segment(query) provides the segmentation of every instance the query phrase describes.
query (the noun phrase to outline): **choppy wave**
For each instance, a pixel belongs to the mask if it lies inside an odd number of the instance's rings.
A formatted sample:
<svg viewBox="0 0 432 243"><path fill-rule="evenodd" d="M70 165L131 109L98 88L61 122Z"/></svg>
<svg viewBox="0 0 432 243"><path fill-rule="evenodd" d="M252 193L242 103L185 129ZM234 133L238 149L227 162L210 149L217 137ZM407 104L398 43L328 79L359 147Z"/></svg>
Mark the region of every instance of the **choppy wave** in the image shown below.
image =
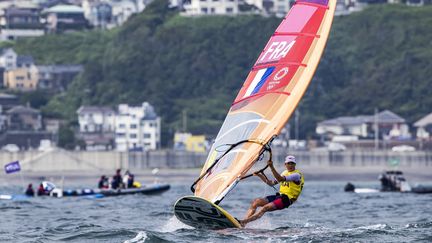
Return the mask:
<svg viewBox="0 0 432 243"><path fill-rule="evenodd" d="M432 242L432 222L429 215L432 210L431 195L423 195L385 193L366 195L343 193L344 183L336 184L314 183L306 185L303 194L293 206L285 210L268 213L261 219L251 223L244 229L230 229L214 231L206 230L198 230L183 224L173 215L173 204L180 196L189 194L189 185L173 185L172 190L162 196L149 197L145 196L130 196L96 199L65 198L61 199L37 198L24 201L1 201L0 206L0 242L120 242L131 243L154 242L262 242L400 242L420 241ZM250 184L239 186L220 205L236 217L242 218L253 197L263 195L261 184Z"/></svg>

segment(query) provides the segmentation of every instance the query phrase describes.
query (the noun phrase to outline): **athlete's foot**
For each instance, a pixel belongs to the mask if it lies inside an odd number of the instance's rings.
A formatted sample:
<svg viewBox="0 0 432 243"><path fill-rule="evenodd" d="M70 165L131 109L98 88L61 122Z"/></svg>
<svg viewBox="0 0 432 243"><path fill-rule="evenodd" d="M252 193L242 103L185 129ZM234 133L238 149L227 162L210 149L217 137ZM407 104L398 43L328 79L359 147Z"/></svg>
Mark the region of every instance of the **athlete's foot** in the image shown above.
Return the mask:
<svg viewBox="0 0 432 243"><path fill-rule="evenodd" d="M238 221L242 227L243 229L245 227L247 223L243 220L238 220Z"/></svg>

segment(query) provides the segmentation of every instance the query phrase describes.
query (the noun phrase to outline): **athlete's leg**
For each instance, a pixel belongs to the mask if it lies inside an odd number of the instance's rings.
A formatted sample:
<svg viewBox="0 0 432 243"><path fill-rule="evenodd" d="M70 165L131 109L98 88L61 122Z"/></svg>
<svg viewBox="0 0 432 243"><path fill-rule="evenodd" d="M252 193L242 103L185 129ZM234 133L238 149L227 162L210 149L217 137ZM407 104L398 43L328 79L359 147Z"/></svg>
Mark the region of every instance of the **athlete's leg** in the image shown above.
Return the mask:
<svg viewBox="0 0 432 243"><path fill-rule="evenodd" d="M257 198L253 200L250 207L247 212L245 218L249 218L251 216L255 213L257 208L260 207L261 207L269 203L269 201L265 198Z"/></svg>
<svg viewBox="0 0 432 243"><path fill-rule="evenodd" d="M258 213L255 214L245 218L245 219L240 221L240 223L243 227L248 223L252 221L256 220L263 216L266 212L271 211L273 211L277 209L274 203L270 202L270 203L265 204Z"/></svg>

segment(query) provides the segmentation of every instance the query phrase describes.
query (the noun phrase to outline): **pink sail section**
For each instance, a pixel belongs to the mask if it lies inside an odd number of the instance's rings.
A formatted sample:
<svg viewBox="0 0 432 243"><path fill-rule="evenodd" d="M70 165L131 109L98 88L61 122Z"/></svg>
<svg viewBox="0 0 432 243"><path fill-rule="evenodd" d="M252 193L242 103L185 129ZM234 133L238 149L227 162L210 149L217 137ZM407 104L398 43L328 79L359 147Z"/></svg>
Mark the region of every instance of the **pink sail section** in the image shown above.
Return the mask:
<svg viewBox="0 0 432 243"><path fill-rule="evenodd" d="M275 135L279 133L293 112L304 93L314 73L324 49L333 18L336 0L298 0L278 27L261 53L239 92L215 140L201 174L206 173L208 168L215 162L216 158L220 159L214 166L209 173L205 174L196 186L195 195L202 197L214 202L220 201L247 172L253 165L262 150L260 143L265 144ZM254 140L254 143L250 142L242 143L221 158L224 153L223 145L234 144L243 140Z"/></svg>

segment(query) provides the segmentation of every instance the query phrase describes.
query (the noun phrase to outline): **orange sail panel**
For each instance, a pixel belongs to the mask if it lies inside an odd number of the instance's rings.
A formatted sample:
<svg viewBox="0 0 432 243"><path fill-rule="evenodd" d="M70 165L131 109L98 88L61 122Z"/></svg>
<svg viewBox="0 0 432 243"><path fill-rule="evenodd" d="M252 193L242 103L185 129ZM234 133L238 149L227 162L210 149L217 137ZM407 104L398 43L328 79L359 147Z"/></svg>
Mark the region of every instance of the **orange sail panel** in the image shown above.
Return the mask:
<svg viewBox="0 0 432 243"><path fill-rule="evenodd" d="M228 147L226 144L235 144L243 140L254 140L265 144L282 129L295 109L310 82L318 64L326 43L333 19L336 0L297 0L287 15L278 27L259 56L232 105L210 151L209 155L201 173L202 179L198 181L195 192L196 196L202 197L214 202L219 202L251 168L262 150L262 144L249 142L241 143L226 154L222 156ZM206 171L214 164L217 158L220 158L210 171Z"/></svg>

